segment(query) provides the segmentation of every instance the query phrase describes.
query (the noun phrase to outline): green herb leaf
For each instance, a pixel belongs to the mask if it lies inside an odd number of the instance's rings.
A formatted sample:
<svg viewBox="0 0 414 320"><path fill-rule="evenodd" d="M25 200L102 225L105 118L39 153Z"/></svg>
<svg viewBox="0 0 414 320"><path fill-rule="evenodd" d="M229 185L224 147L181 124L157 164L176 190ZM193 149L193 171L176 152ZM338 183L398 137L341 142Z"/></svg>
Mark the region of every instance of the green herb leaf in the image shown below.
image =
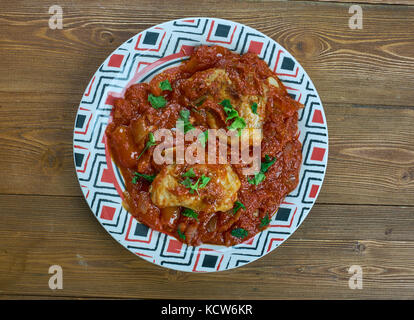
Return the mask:
<svg viewBox="0 0 414 320"><path fill-rule="evenodd" d="M191 179L187 177L184 181L180 182L187 188L191 190L188 191L192 194L194 194L194 191L197 191L198 194L198 190L199 186L198 186L200 179L198 179L194 185L191 180Z"/></svg>
<svg viewBox="0 0 414 320"><path fill-rule="evenodd" d="M181 120L184 124L182 129L185 135L188 131L190 131L194 129L194 128L190 121L189 122L190 111L186 109L184 109L179 112L180 116L179 120Z"/></svg>
<svg viewBox="0 0 414 320"><path fill-rule="evenodd" d="M146 147L148 147L156 145L155 138L152 132L149 132L148 135L148 140L146 144Z"/></svg>
<svg viewBox="0 0 414 320"><path fill-rule="evenodd" d="M197 214L194 210L187 208L186 207L182 213L182 215L198 220L198 212Z"/></svg>
<svg viewBox="0 0 414 320"><path fill-rule="evenodd" d="M248 231L242 228L236 228L231 231L231 235L238 238L242 239L248 236Z"/></svg>
<svg viewBox="0 0 414 320"><path fill-rule="evenodd" d="M180 183L182 184L189 189L190 189L189 192L193 195L195 190L198 194L198 189L204 188L211 179L210 177L207 177L203 175L201 177L197 179L196 183L193 184L190 178L188 177Z"/></svg>
<svg viewBox="0 0 414 320"><path fill-rule="evenodd" d="M237 117L233 122L228 128L230 130L235 130L244 129L246 127L246 123L244 119L240 117Z"/></svg>
<svg viewBox="0 0 414 320"><path fill-rule="evenodd" d="M234 118L238 118L239 116L238 112L233 107L229 99L226 99L219 103L220 104L222 105L224 110L228 117L226 118L226 122Z"/></svg>
<svg viewBox="0 0 414 320"><path fill-rule="evenodd" d="M178 234L181 239L185 240L186 238L186 236L179 230L181 229L177 229Z"/></svg>
<svg viewBox="0 0 414 320"><path fill-rule="evenodd" d="M226 99L219 103L222 105L224 110L228 117L226 118L226 122L232 119L234 119L233 123L227 128L230 130L238 130L239 132L239 137L241 134L241 129L245 128L246 124L245 120L241 117L240 117L238 113L231 104L230 99Z"/></svg>
<svg viewBox="0 0 414 320"><path fill-rule="evenodd" d="M187 177L194 178L196 176L194 171L193 168L190 168L187 172L182 175L182 177Z"/></svg>
<svg viewBox="0 0 414 320"><path fill-rule="evenodd" d="M183 109L179 112L181 120L185 121L189 121L190 111L186 109Z"/></svg>
<svg viewBox="0 0 414 320"><path fill-rule="evenodd" d="M266 170L268 170L270 166L274 164L276 160L276 158L272 159L267 155L265 157L265 162L264 160L261 164L261 171L264 173L268 171Z"/></svg>
<svg viewBox="0 0 414 320"><path fill-rule="evenodd" d="M265 180L266 177L264 173L267 172L270 167L270 166L274 164L276 160L276 158L272 159L267 155L265 157L265 161L262 161L260 171L255 175L253 179L247 178L247 179L250 184L257 185Z"/></svg>
<svg viewBox="0 0 414 320"><path fill-rule="evenodd" d="M192 183L191 179L187 177L187 178L182 181L181 180L181 184L182 184L187 188L192 189L193 184ZM192 191L191 189L190 192Z"/></svg>
<svg viewBox="0 0 414 320"><path fill-rule="evenodd" d="M137 183L138 178L142 178L150 182L151 182L155 179L156 175L150 175L142 174L138 172L136 172L135 171L134 176L132 180L132 183L135 184Z"/></svg>
<svg viewBox="0 0 414 320"><path fill-rule="evenodd" d="M204 148L206 146L208 138L208 130L207 130L203 132L198 136L198 139Z"/></svg>
<svg viewBox="0 0 414 320"><path fill-rule="evenodd" d="M237 118L235 119L239 118L239 115L237 111L238 110L232 109L227 113L228 117L226 118L226 122L232 119Z"/></svg>
<svg viewBox="0 0 414 320"><path fill-rule="evenodd" d="M166 103L166 101L164 97L162 96L154 96L153 94L149 94L148 96L148 100L153 108L158 109L165 107Z"/></svg>
<svg viewBox="0 0 414 320"><path fill-rule="evenodd" d="M269 225L270 221L269 215L267 213L266 215L262 220L261 218L261 223L259 227L262 228L268 225Z"/></svg>
<svg viewBox="0 0 414 320"><path fill-rule="evenodd" d="M253 113L256 114L257 114L257 107L258 107L257 103L253 103L251 107Z"/></svg>
<svg viewBox="0 0 414 320"><path fill-rule="evenodd" d="M172 88L170 83L169 80L164 80L159 83L159 88L164 91L164 90L168 91L172 91Z"/></svg>
<svg viewBox="0 0 414 320"><path fill-rule="evenodd" d="M266 177L264 173L260 171L252 178L253 179L247 178L247 179L250 184L257 185L264 181Z"/></svg>
<svg viewBox="0 0 414 320"><path fill-rule="evenodd" d="M212 178L202 175L200 179L201 179L201 182L199 187L200 189L205 187L211 179Z"/></svg>
<svg viewBox="0 0 414 320"><path fill-rule="evenodd" d="M233 105L232 107L230 100L228 99L224 99L226 100L221 101L219 104L223 106L225 112L228 113L233 109Z"/></svg>
<svg viewBox="0 0 414 320"><path fill-rule="evenodd" d="M150 147L156 145L155 139L153 133L151 132L149 132L148 137L148 141L147 141L145 146L141 153L138 157L137 159L139 159L146 150Z"/></svg>
<svg viewBox="0 0 414 320"><path fill-rule="evenodd" d="M236 200L235 205L233 209L233 215L237 213L237 211L241 208L246 209L244 205L242 205L244 204L238 201L237 202Z"/></svg>

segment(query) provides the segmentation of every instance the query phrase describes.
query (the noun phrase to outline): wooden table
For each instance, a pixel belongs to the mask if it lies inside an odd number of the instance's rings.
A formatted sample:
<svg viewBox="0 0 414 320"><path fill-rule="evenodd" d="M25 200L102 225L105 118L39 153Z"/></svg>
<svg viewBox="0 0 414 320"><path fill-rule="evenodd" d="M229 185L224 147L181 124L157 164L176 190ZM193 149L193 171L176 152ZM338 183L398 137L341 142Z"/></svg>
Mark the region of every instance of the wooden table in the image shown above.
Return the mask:
<svg viewBox="0 0 414 320"><path fill-rule="evenodd" d="M59 0L54 2L63 8L63 30L48 28L50 1L1 1L0 26L1 57L0 62L0 253L0 298L48 298L52 297L85 298L164 298L307 299L414 298L414 0L362 0L359 4L363 11L363 29L349 29L350 3L311 1L133 1L121 0L103 1ZM172 19L192 16L213 16L244 23L270 36L293 54L310 75L323 101L329 128L330 146L327 176L316 204L302 226L281 247L259 260L238 269L218 273L200 274L184 273L158 267L134 256L111 238L95 219L82 196L73 165L72 138L75 115L83 92L93 74L109 53L133 35L149 27ZM63 290L50 290L48 268L55 263L63 267ZM363 272L363 290L350 290L348 269L353 265L361 265Z"/></svg>

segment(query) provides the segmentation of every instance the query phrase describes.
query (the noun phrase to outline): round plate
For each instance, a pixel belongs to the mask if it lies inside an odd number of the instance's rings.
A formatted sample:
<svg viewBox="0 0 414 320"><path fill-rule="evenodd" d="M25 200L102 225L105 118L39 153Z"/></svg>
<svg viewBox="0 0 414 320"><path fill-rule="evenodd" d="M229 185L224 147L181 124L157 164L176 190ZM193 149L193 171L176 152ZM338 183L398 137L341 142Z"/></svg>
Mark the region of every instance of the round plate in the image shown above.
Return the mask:
<svg viewBox="0 0 414 320"><path fill-rule="evenodd" d="M164 267L189 272L207 272L227 270L241 266L260 258L276 248L294 232L307 216L315 201L321 188L325 173L328 155L328 136L326 119L319 96L310 78L294 57L275 41L254 29L240 23L214 18L188 18L166 22L141 32L124 43L110 54L91 79L81 100L74 127L74 160L79 182L86 200L96 218L111 235L126 248L143 259ZM109 155L106 148L105 129L108 123L114 99L123 95L127 87L136 82L148 82L155 75L187 59L195 46L203 45L221 45L241 55L249 51L258 54L280 78L287 88L290 95L305 105L304 109L299 111L299 126L303 157L298 187L292 192L287 197L271 220L270 227L244 243L231 247L208 245L193 247L184 244L172 237L151 229L140 223L123 208L121 195L125 187L121 174Z"/></svg>

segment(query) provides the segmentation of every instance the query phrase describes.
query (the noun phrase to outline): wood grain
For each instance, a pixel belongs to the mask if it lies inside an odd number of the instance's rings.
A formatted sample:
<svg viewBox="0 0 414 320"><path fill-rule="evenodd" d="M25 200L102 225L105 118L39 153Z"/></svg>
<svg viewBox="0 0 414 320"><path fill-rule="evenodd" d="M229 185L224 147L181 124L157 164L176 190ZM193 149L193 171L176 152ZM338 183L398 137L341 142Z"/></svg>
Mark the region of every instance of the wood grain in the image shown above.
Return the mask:
<svg viewBox="0 0 414 320"><path fill-rule="evenodd" d="M28 1L8 1L0 13L0 158L0 299L29 298L146 298L309 299L414 298L414 111L414 35L411 31L414 24L414 0L360 0L364 18L362 31L348 29L349 1L201 1L138 1L112 0L108 6L101 1L62 0L64 30L52 30L48 28L49 4L39 0ZM99 225L81 195L73 164L72 137L76 111L83 92L93 74L106 57L119 45L140 31L167 20L191 16L212 16L244 23L270 36L293 54L310 75L322 99L328 122L330 145L327 175L316 205L301 227L277 250L243 268L212 274L189 274L161 268L136 257L121 246ZM53 291L48 288L48 267L53 264L62 265L64 272L64 290ZM350 290L348 268L354 264L363 266L363 290Z"/></svg>
<svg viewBox="0 0 414 320"><path fill-rule="evenodd" d="M414 5L414 0L305 0L305 1L324 2L330 2L345 3L349 3L349 6L353 4L362 4L360 3L369 4L382 4L403 5ZM295 1L302 1L304 0L292 0Z"/></svg>
<svg viewBox="0 0 414 320"><path fill-rule="evenodd" d="M355 105L351 106L327 105L326 107L330 146L327 173L324 184L323 190L318 201L329 203L393 204L406 205L413 205L414 181L414 129L412 125L414 117L414 108L410 107L396 109L391 107L361 106Z"/></svg>
<svg viewBox="0 0 414 320"><path fill-rule="evenodd" d="M414 107L403 108L332 104L325 104L330 140L330 147L327 174L318 201L324 203L406 205L414 205L414 125ZM41 95L33 101L26 95L21 95L19 103L7 101L7 96L3 95L5 103L0 110L0 174L3 178L0 187L0 193L16 194L65 195L77 196L81 194L78 182L76 178L72 155L72 131L77 105L68 103L59 103ZM40 104L35 100L44 98L44 103ZM36 108L34 114L27 111ZM10 122L12 116L16 122Z"/></svg>
<svg viewBox="0 0 414 320"><path fill-rule="evenodd" d="M0 294L12 295L24 292L27 296L36 294L55 296L141 298L228 298L242 299L247 297L267 299L278 298L391 298L397 295L402 298L414 298L414 265L412 258L414 251L413 218L414 208L369 206L317 205L296 233L279 248L261 259L239 269L211 274L193 274L174 271L155 266L135 256L124 249L106 233L93 216L81 197L4 196L0 197L1 214L0 219ZM54 263L62 266L64 275L63 290L51 291L48 287L48 267ZM361 265L364 271L363 290L350 290L348 286L348 268L355 264ZM238 287L227 285L236 278L238 279Z"/></svg>
<svg viewBox="0 0 414 320"><path fill-rule="evenodd" d="M249 1L226 1L217 6L217 1L204 1L194 5L194 1L139 1L133 10L122 0L111 1L111 6L106 6L97 1L73 1L70 6L64 6L64 29L51 31L48 27L48 7L38 0L29 4L11 3L0 14L0 43L4 51L1 63L2 68L9 76L0 78L1 91L25 93L71 94L79 100L93 73L110 52L133 35L155 24L186 16L214 16L242 22L263 32L280 43L296 57L312 78L324 102L335 103L381 104L388 105L412 105L414 80L414 33L408 32L414 24L414 8L409 6L364 6L364 24L362 30L351 30L348 26L348 5L335 3L270 1L255 5ZM391 78L394 85L389 85Z"/></svg>

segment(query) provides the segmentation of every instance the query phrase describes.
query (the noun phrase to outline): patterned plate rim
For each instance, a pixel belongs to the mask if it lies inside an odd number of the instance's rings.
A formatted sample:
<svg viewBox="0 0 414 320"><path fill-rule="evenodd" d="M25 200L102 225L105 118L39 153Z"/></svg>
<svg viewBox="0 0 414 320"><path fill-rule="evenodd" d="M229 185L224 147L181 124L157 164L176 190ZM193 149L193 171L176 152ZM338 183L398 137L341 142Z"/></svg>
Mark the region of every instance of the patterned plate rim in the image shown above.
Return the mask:
<svg viewBox="0 0 414 320"><path fill-rule="evenodd" d="M195 17L179 19L165 22L140 32L122 44L109 55L97 70L86 88L79 106L75 120L73 142L74 163L78 180L85 199L96 218L109 234L131 252L154 264L181 271L194 272L213 272L233 269L257 260L281 245L304 221L316 200L322 186L326 170L328 155L328 133L326 119L321 101L313 83L303 68L289 52L271 38L252 28L237 22L216 18ZM114 98L121 96L126 87L134 82L147 81L155 74L184 60L190 53L193 47L202 44L218 44L226 47L237 53L255 52L275 71L293 97L303 103L305 107L299 114L299 127L303 158L298 187L288 195L272 219L270 227L246 242L232 247L209 245L194 247L184 245L174 238L149 228L137 222L121 205L122 200L119 194L123 185L122 177L106 151L104 131L108 121Z"/></svg>

